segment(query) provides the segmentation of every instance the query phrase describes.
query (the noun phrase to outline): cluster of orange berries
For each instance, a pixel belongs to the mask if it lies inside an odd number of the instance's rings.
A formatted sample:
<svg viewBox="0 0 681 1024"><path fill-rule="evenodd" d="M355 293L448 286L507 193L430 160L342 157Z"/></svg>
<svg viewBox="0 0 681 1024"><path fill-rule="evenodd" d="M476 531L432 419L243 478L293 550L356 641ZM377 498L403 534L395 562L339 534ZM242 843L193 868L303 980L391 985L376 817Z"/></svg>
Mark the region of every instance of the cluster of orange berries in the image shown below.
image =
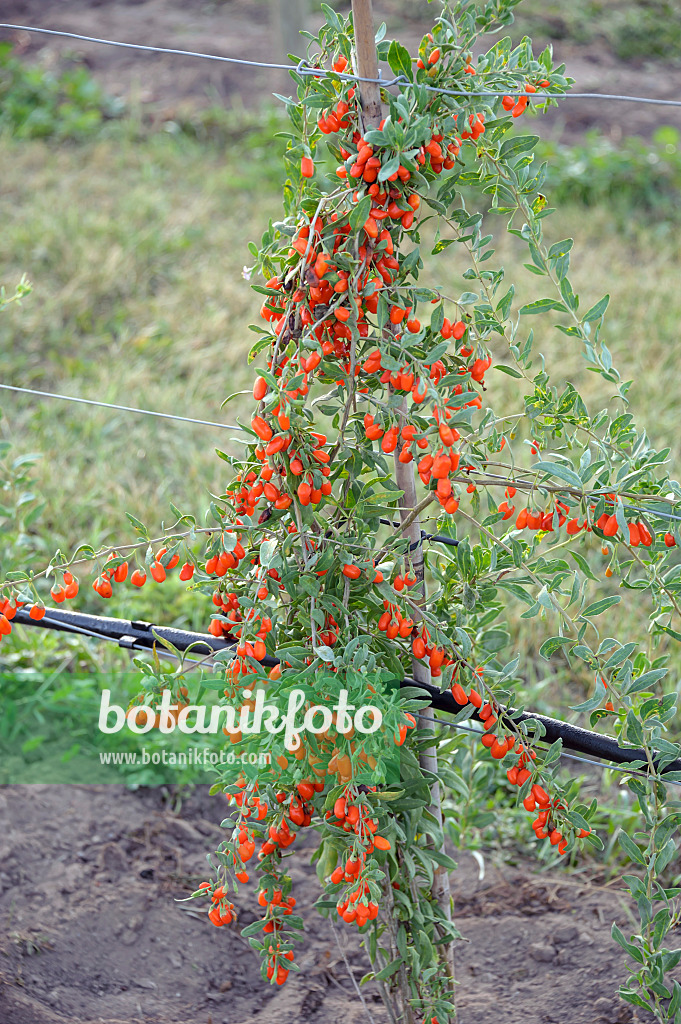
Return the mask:
<svg viewBox="0 0 681 1024"><path fill-rule="evenodd" d="M353 319L360 338L369 337L369 315L377 312L379 290L392 285L400 265L395 253L391 224L399 229L410 230L420 203L419 195L406 193L410 172L402 166L382 184L377 181L381 161L357 130L352 133L352 151L343 149L349 177L361 181L362 189L372 200L370 212L360 232L358 251L360 270L351 282L349 272L336 265L335 253L346 248L352 232L347 213L332 212L326 219L318 214L310 224L301 224L292 240L289 254L301 257L300 281L292 283L290 270L284 282L277 276L266 282L270 292L260 313L272 326L274 349L267 366L280 381L276 407L262 410L252 419L252 428L262 443L255 455L266 462L259 475L251 469L234 497L241 503L236 511L252 515L261 494L275 510L286 510L296 497L300 505L317 504L332 493L321 445L314 448L314 433L306 429L307 448L301 453L292 449L301 442L290 428L290 402L307 395L313 376L324 377L323 358L336 357L347 375L351 372L350 349L352 331L348 321ZM375 349L354 365L355 374L377 375L382 383L412 395L416 406L425 401L429 385L420 368L406 364L398 371L383 368L381 350ZM367 439L381 441L381 449L388 455L401 442L400 460L411 461L417 427L389 422L380 423L369 412L364 419ZM421 322L411 315L411 306L392 305L389 310L391 328L397 342L403 330L414 337L422 332ZM450 448L458 434L445 421L461 408L452 397L436 411L441 444ZM349 107L339 107L320 116L320 127L326 134L349 127ZM433 170L441 169L441 136L435 134L417 157L422 165L428 160ZM461 343L468 326L463 320L444 319L439 334ZM452 514L458 507L458 500L451 492L451 481L444 479L436 485L438 501ZM457 371L481 383L492 357L475 358L470 365ZM289 352L289 342L306 331L320 349ZM256 401L262 402L270 391L267 379L259 376L252 391ZM441 359L429 367L429 377L436 385L448 372ZM482 120L476 120L471 130L475 136L482 130ZM460 345L461 356L473 355L473 348ZM416 438L417 447L428 447L427 437ZM464 405L482 407L478 395ZM464 393L462 384L452 389L452 396ZM346 303L345 297L352 287L354 303ZM297 484L287 479L291 474L303 477ZM459 455L450 452L453 472ZM356 190L351 199L358 202L361 194ZM295 378L295 386L287 388L287 381Z"/></svg>
<svg viewBox="0 0 681 1024"><path fill-rule="evenodd" d="M460 462L460 455L450 447L436 449L434 454L427 454L420 459L417 468L419 477L424 485L428 486L434 481L437 500L447 513L453 514L458 510L459 500L452 492L452 482L449 475L458 471ZM446 441L453 437L454 441L458 439L458 431L453 431L447 424L441 423L439 432L440 440L444 437Z"/></svg>
<svg viewBox="0 0 681 1024"><path fill-rule="evenodd" d="M560 529L565 524L567 534L573 536L582 531L591 532L594 527L587 516L581 521L575 517L568 519L570 509L565 503L557 500L554 509L543 511L532 510L528 507L521 509L516 519L515 525L518 530L526 529L553 533L557 515L557 524ZM627 521L628 542L633 548L638 546L651 547L656 538L643 521ZM596 527L608 538L615 537L620 529L615 513L604 511L595 522ZM502 513L502 520L507 520L515 514L515 507L506 500L499 505L498 511ZM667 547L676 546L675 536L669 531L664 534L664 542ZM509 486L505 493L507 500L516 494L516 487ZM613 496L609 496L610 501L614 500Z"/></svg>
<svg viewBox="0 0 681 1024"><path fill-rule="evenodd" d="M360 849L351 851L343 864L339 864L331 874L330 881L335 887L350 882L356 886L353 891L340 898L337 903L337 914L347 923L355 923L361 929L378 915L379 905L370 898L369 882L363 877L368 859L375 850L387 851L392 847L388 840L377 834L378 822L369 812L364 803L353 799L353 792L348 786L344 794L337 798L333 810L326 813L328 823L354 835ZM375 792L377 787L367 787L367 791Z"/></svg>
<svg viewBox="0 0 681 1024"><path fill-rule="evenodd" d="M378 312L378 290L392 284L399 268L391 233L387 226L380 227L371 212L362 230L357 256L364 270L351 282L349 272L338 267L333 255L351 242L351 230L346 214L331 213L326 221L318 215L312 224L302 224L291 244L290 255L298 253L302 261L302 283L296 288L283 284L277 276L269 280L266 286L276 292L262 305L261 314L279 337L286 329L287 335L295 331L309 328L309 334L319 343L321 351L308 351L307 356L297 355L293 367L296 372L302 371L304 378L299 386L286 393L286 399L305 396L309 390L308 375L317 369L323 356L338 358L346 374L350 372L349 345L352 335L348 322L353 315L352 307L343 300L352 284L358 304L357 329L360 337L368 337L369 325L365 315ZM421 200L415 195L404 201L405 210L396 204L403 201L397 192L391 212L399 213L403 228L405 217L413 218ZM285 355L273 371L279 378L290 361Z"/></svg>
<svg viewBox="0 0 681 1024"><path fill-rule="evenodd" d="M61 603L67 600L72 600L78 595L79 589L79 580L68 570L63 573L62 583L56 582L50 590L50 594L55 603Z"/></svg>
<svg viewBox="0 0 681 1024"><path fill-rule="evenodd" d="M258 795L258 784L254 783L251 793L245 793L246 783L245 779L240 779L237 784L238 787L241 792L234 794L227 794L227 801L236 803L240 810L240 817L247 818L254 814L257 820L263 820L267 813L268 809L267 801Z"/></svg>
<svg viewBox="0 0 681 1024"><path fill-rule="evenodd" d="M291 830L290 823L300 828L309 827L312 821L312 813L310 805L315 793L324 791L324 783L303 781L296 784L296 793L278 792L276 796L277 802L282 805L281 819L278 825L274 823L269 827L268 836L261 848L260 859L273 853L277 850L287 848L295 839L295 830Z"/></svg>
<svg viewBox="0 0 681 1024"><path fill-rule="evenodd" d="M267 802L260 797L257 792L257 782L251 794L243 793L246 784L244 780L240 780L238 784L242 791L235 794L227 794L227 801L236 803L240 810L239 820L236 827L238 831L233 853L233 866L235 870L235 876L239 882L245 883L250 879L244 865L254 856L256 844L254 831L244 823L247 818L254 814L256 820L261 821L266 817L269 808Z"/></svg>
<svg viewBox="0 0 681 1024"><path fill-rule="evenodd" d="M230 551L223 544L222 549L219 554L211 556L206 562L205 569L206 573L210 576L214 575L220 578L226 575L227 571L238 568L241 561L245 556L245 550L243 547L240 534L236 534L236 542ZM232 530L226 529L224 533L232 533Z"/></svg>
<svg viewBox="0 0 681 1024"><path fill-rule="evenodd" d="M172 694L172 703L171 707L167 712L168 716L177 723L181 712L188 706L188 688L185 686L179 686L174 694ZM137 705L144 705L148 703L148 699L144 691L131 701L128 711ZM143 729L147 721L147 713L140 710L135 717L136 724ZM151 729L160 729L161 717L157 712L154 718ZM158 698L158 693L154 693L154 699Z"/></svg>
<svg viewBox="0 0 681 1024"><path fill-rule="evenodd" d="M404 614L399 605L383 599L384 610L377 623L379 631L384 632L389 640L412 637L412 655L419 660L428 659L432 677L440 676L444 667L455 663L456 659L448 657L444 649L430 643L430 634L425 626L417 627L411 616ZM413 586L416 582L416 574L408 573L403 577L398 574L393 582L394 587L399 593L406 587Z"/></svg>
<svg viewBox="0 0 681 1024"><path fill-rule="evenodd" d="M297 902L296 898L291 895L285 897L280 889L275 889L269 899L266 890L260 889L258 895L258 904L267 909L262 929L264 933L278 936L285 924L285 917L291 915ZM283 950L281 942L278 938L275 945L269 944L268 949L266 976L270 980L274 980L277 985L282 985L286 981L290 968L281 963L282 959L292 963L294 959L293 949Z"/></svg>
<svg viewBox="0 0 681 1024"><path fill-rule="evenodd" d="M123 561L112 569L104 568L91 585L101 598L110 599L113 594L113 584L125 582L128 578L129 570L129 561ZM149 566L150 575L158 583L164 582L167 577L167 573L179 563L179 556L176 552L165 565L162 561L167 552L167 547L162 547L156 554ZM69 597L69 586L66 579L72 575L64 572L64 586L56 585L51 590L52 597L58 603ZM130 575L130 583L137 588L144 586L147 580L147 574L146 569L136 567ZM178 577L185 582L189 580L194 576L195 566L192 562L186 562L182 567ZM117 558L116 554L112 551L107 560L109 562Z"/></svg>
<svg viewBox="0 0 681 1024"><path fill-rule="evenodd" d="M107 599L112 597L113 591L113 583L122 583L127 579L129 568L128 562L124 561L114 569L110 570L104 569L101 573L94 581L92 585L96 593L103 598ZM159 563L162 573L162 579L166 578L165 568ZM112 561L116 556L113 551L109 557L108 561Z"/></svg>
<svg viewBox="0 0 681 1024"><path fill-rule="evenodd" d="M225 592L218 590L213 593L212 602L217 609L229 622L225 623L220 619L212 619L208 631L217 638L226 635L242 640L244 625L248 624L249 633L253 639L243 641L237 645L235 654L238 659L253 658L258 661L262 661L266 653L265 642L273 627L271 618L253 609L249 609L244 617L241 613L238 595L234 592Z"/></svg>
<svg viewBox="0 0 681 1024"><path fill-rule="evenodd" d="M423 38L418 51L419 55L416 60L417 69L427 71L429 78L434 75L441 56L441 51L440 46L434 46L434 35L429 31ZM474 76L477 73L472 63L473 59L472 53L462 54L464 63L463 72Z"/></svg>
<svg viewBox="0 0 681 1024"><path fill-rule="evenodd" d="M296 898L292 896L284 898L280 890L275 891L271 900L267 899L265 892L261 890L258 895L258 904L269 909L275 907L280 908L283 916L291 915L297 902ZM270 933L278 930L275 917L264 924L263 931Z"/></svg>
<svg viewBox="0 0 681 1024"><path fill-rule="evenodd" d="M414 622L410 615L403 615L399 605L390 603L386 598L383 603L385 610L378 620L378 629L386 634L387 639L393 640L399 637L406 638L410 636L414 628Z"/></svg>
<svg viewBox="0 0 681 1024"><path fill-rule="evenodd" d="M294 492L302 506L318 505L331 494L329 453L323 449L327 442L326 435L305 431L299 426L296 432L298 436L295 443L288 416L279 415L276 419L276 432L263 416L255 415L250 423L257 436L265 444L255 448L255 455L262 463L261 471L250 470L244 475L238 475L233 486L225 493L234 503L238 515L253 515L262 499L277 510L283 511L291 507ZM276 472L279 483L272 482Z"/></svg>
<svg viewBox="0 0 681 1024"><path fill-rule="evenodd" d="M382 161L375 153L374 146L366 142L359 131L355 130L351 141L346 139L346 144L340 146L340 152L345 162L336 169L336 175L351 187L360 181L369 184L376 184ZM460 150L461 139L456 137L446 142L442 133L434 132L428 141L420 146L415 158L422 167L428 167L436 174L453 167ZM399 194L396 189L394 194L388 193L386 198L377 203L378 211L372 211L373 219L380 212L379 221L386 215L402 221L402 226L408 230L413 224L413 215L407 209L398 215L391 213L388 204L390 198L395 199ZM484 115L480 113L469 117L470 131L462 132L462 138L476 138L484 132ZM387 177L386 181L407 183L412 176L408 168L400 164L397 170ZM379 148L384 157L390 158L390 150ZM383 130L385 119L380 122L378 130ZM453 115L453 121L457 120L457 115Z"/></svg>
<svg viewBox="0 0 681 1024"><path fill-rule="evenodd" d="M423 142L416 155L416 160L423 168L426 164L434 174L440 174L443 169L452 169L460 150L462 140L470 138L476 140L485 130L483 113L469 115L468 126L462 129L459 137L454 136L447 140L437 129L431 133L431 137ZM382 162L374 153L374 147L366 142L356 127L350 137L344 137L340 150L344 163L337 170L337 175L349 183L360 181L370 184L376 183ZM317 123L320 131L326 135L346 132L357 119L356 88L349 87L346 98L341 98L333 108L322 111ZM386 178L390 182L407 182L411 177L411 171L401 163L396 170ZM310 157L304 156L301 162L302 177L311 177L314 173L314 164ZM428 73L432 74L440 57L440 49L433 48L427 58ZM332 65L339 74L347 67L347 59L341 55ZM466 71L474 75L470 55L466 62ZM418 69L426 69L426 64L420 56L417 61ZM384 147L384 155L391 156L390 148ZM386 123L384 118L379 125L379 131L383 129ZM450 116L456 125L458 115L454 114Z"/></svg>
<svg viewBox="0 0 681 1024"><path fill-rule="evenodd" d="M274 980L277 985L281 986L287 980L290 968L284 966L281 960L294 961L294 953L292 949L283 950L281 942L277 942L276 946L269 944L268 949L268 955L266 959L266 975L269 980ZM288 903L278 903L272 902L269 906L282 906L284 914L291 913L296 899L290 896ZM275 900L277 896L281 899L281 892L277 891L274 895Z"/></svg>
<svg viewBox="0 0 681 1024"><path fill-rule="evenodd" d="M236 921L237 917L234 905L227 897L223 886L213 887L211 882L206 881L199 884L199 890L204 894L210 894L211 900L213 905L208 914L210 921L217 927L221 927L234 921Z"/></svg>
<svg viewBox="0 0 681 1024"><path fill-rule="evenodd" d="M549 795L541 785L535 783L532 787L530 792L523 802L525 809L530 812L537 812L537 818L532 822L532 827L538 839L548 838L551 845L556 846L559 854L564 854L568 841L559 829L551 821L551 810L567 810L567 806L558 798L552 801ZM514 767L508 770L507 774L510 781L514 784L521 786L529 776L528 770L521 758L521 767ZM590 834L589 830L581 829L576 834L578 838L583 838Z"/></svg>
<svg viewBox="0 0 681 1024"><path fill-rule="evenodd" d="M481 737L481 743L489 749L493 758L500 760L515 746L515 737L498 738L494 731L498 721L492 705L484 700L478 691L473 688L467 693L459 682L452 684L451 690L453 698L459 705L464 706L471 702L477 710L478 716L482 722L484 731Z"/></svg>
<svg viewBox="0 0 681 1024"><path fill-rule="evenodd" d="M369 890L368 883L364 880L360 880L355 890L337 903L337 913L345 923L356 923L360 931L370 921L377 917L379 910L379 905L374 901L368 898ZM352 861L348 859L343 876L346 880L354 880L353 875L349 869L356 865L356 871L360 870L360 860Z"/></svg>
<svg viewBox="0 0 681 1024"><path fill-rule="evenodd" d="M17 609L24 606L26 602L23 602L14 597L11 597L0 601L0 639L5 635L9 635L12 631L12 619L15 617ZM46 610L41 600L32 605L29 611L30 618L37 621L44 617Z"/></svg>
<svg viewBox="0 0 681 1024"><path fill-rule="evenodd" d="M483 733L480 741L490 752L491 756L497 760L503 759L508 752L513 750L516 744L516 738L511 736L499 738L494 731L498 721L493 705L485 702L479 692L472 687L468 695L461 684L456 683L450 688L454 699L461 707L471 702L477 710L478 717L483 723ZM563 854L567 846L567 840L556 826L550 822L551 809L558 810L567 810L565 805L558 797L552 802L550 796L540 784L535 783L527 797L523 801L524 808L532 813L538 808L539 812L532 826L538 839L549 838L551 845L557 846L559 854ZM520 751L517 763L507 770L508 782L521 788L533 775L528 766L537 756L535 751L527 749L523 746ZM589 834L588 830L580 829L576 834L578 838L583 838Z"/></svg>
<svg viewBox="0 0 681 1024"><path fill-rule="evenodd" d="M256 845L254 831L245 824L245 820L252 816L260 822L267 816L268 804L257 794L258 784L254 784L250 792L246 792L247 780L241 779L237 784L240 791L234 794L227 794L227 802L234 802L239 808L240 813L236 828L233 857L236 880L244 884L250 879L244 866L254 855ZM262 887L258 892L258 904L266 909L262 929L265 934L276 936L283 930L285 917L292 914L297 900L292 896L285 897L280 889L274 889L270 897ZM208 881L199 886L199 891L209 892L214 905L208 915L213 924L219 927L236 919L235 907L226 897L224 886L213 887ZM289 968L282 965L281 960L293 961L294 953L282 947L278 938L276 945L269 945L267 953L267 978L281 985L288 976ZM294 794L277 793L277 802L289 801L288 816L297 825L309 824L311 817L298 798ZM272 836L273 826L269 829L270 838L264 843L258 856L259 861L280 846L285 849L295 837L286 827L278 829L275 841ZM313 784L299 783L298 792L301 797L311 799L316 789Z"/></svg>
<svg viewBox="0 0 681 1024"><path fill-rule="evenodd" d="M283 985L287 979L289 973L289 969L284 967L281 963L282 958L293 962L294 956L293 950L282 950L280 943L275 947L271 945L268 947L267 968L266 974L269 980L273 979L277 985Z"/></svg>
<svg viewBox="0 0 681 1024"><path fill-rule="evenodd" d="M506 112L510 112L514 118L522 115L526 109L531 95L537 92L537 86L527 82L525 86L525 94L518 97L508 96L504 96L502 100L502 107ZM542 79L536 84L541 88L547 88L551 83L546 79Z"/></svg>
<svg viewBox="0 0 681 1024"><path fill-rule="evenodd" d="M326 818L329 824L342 828L347 832L353 832L361 842L365 844L367 854L372 854L374 847L381 850L390 849L390 842L375 834L379 823L366 811L363 803L354 802L351 797L351 790L346 788L345 795L339 796L335 802L333 809L326 812ZM341 879L342 875L338 875L339 867L331 878L335 883ZM367 792L376 792L376 787L367 787Z"/></svg>
<svg viewBox="0 0 681 1024"><path fill-rule="evenodd" d="M22 601L13 594L7 598L0 597L0 638L12 632L12 622L18 609L25 606L28 602ZM67 599L74 599L79 591L79 581L68 571L64 571L63 576L63 584L55 584L50 591L53 600L57 603L61 603ZM41 620L46 615L46 609L42 600L38 600L31 605L28 616L35 621Z"/></svg>

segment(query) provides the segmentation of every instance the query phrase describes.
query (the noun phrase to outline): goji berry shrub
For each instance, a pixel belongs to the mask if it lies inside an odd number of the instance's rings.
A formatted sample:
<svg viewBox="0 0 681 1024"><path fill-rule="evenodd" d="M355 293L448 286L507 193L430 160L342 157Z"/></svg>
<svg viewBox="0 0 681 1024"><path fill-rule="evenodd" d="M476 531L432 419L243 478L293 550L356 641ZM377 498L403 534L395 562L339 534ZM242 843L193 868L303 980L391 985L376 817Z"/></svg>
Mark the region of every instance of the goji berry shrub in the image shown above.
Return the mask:
<svg viewBox="0 0 681 1024"><path fill-rule="evenodd" d="M528 813L537 839L568 855L579 843L601 844L589 827L596 807L581 803L577 785L557 779L560 743L545 747L539 722L518 720L525 689L523 664L500 656L503 618L541 618L547 634L539 655L585 664L593 673L593 695L575 709L610 724L622 744L642 749L627 781L639 802L646 830L619 840L635 866L625 878L640 911L641 929L628 940L615 926L612 933L636 964L621 995L665 1020L680 1020L681 986L665 977L681 957L664 943L678 916L666 870L674 858L679 813L668 788L681 774L667 769L680 749L662 734L675 713L675 692L664 692L665 658L654 654L659 640L681 640L675 517L681 488L665 471L668 451L656 451L627 410L627 393L601 335L608 296L583 309L568 279L572 240L544 241L544 220L551 212L541 191L547 169L532 160L537 137L518 133L518 124L571 86L549 49L535 57L529 38L514 47L505 35L475 59L479 37L510 23L517 0L494 0L481 8L466 0L448 4L415 55L380 37L376 48L397 79L370 109L348 72L357 71L352 23L325 6L325 25L309 42L308 61L320 74L292 73L297 95L285 102L290 119L283 215L251 249L262 302L251 359L259 361L243 457L222 456L233 470L224 494L212 501L208 528L181 514L160 548L136 520L146 554L127 581L162 580L181 559L180 577L198 593L212 593L211 634L238 641L225 653L224 704L252 710L260 693L283 705L298 687L307 706L325 705L322 731L304 733L293 750L280 735L233 733L239 748L269 751L272 765L219 781L232 806L212 877L198 891L217 927L238 918L238 886L256 872L263 918L243 931L261 955L263 977L281 985L296 966L295 950L302 937L285 852L303 829L316 831L321 910L360 930L381 992L398 1020L440 1023L454 1019L456 928L452 920L440 798L457 769L439 757L449 738L414 688L396 689L389 680L409 678L450 691L460 710L453 723L479 722L480 756L496 760ZM594 415L572 383L553 384L530 325L534 314L546 313L602 381L609 404ZM538 295L517 307L514 285L495 258L490 225L500 218L527 249L528 269L537 277ZM456 298L420 278L422 240L431 236L438 225L433 249L464 264ZM623 599L631 603L633 621L649 613L648 644L605 636L606 612ZM97 553L95 588L105 598L126 581L130 559L118 548ZM379 734L363 735L339 715L341 690L355 708L371 703L384 715ZM0 624L5 630L20 600L40 608L36 576L12 581ZM58 555L50 565L55 602L74 595L76 560ZM494 376L501 371L519 382L514 406L492 407ZM591 583L601 550L620 592L594 598Z"/></svg>

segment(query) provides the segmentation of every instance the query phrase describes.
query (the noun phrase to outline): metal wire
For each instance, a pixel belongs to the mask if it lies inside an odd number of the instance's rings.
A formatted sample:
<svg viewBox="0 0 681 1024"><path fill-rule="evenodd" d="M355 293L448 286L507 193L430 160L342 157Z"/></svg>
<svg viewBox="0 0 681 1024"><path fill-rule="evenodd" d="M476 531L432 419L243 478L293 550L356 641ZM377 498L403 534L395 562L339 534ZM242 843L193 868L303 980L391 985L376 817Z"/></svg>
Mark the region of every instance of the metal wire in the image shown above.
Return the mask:
<svg viewBox="0 0 681 1024"><path fill-rule="evenodd" d="M184 56L265 69L294 71L299 74L321 78L329 77L330 73L324 69L310 66L304 58L297 65L263 62L180 49L132 43L87 36L82 34L33 26L0 23L0 28L37 33L153 53ZM527 94L525 89L508 89L504 91L468 90L453 90L425 84L420 87L430 92L451 96L477 98L497 98L507 96L525 96L538 100L546 98L560 99L591 99L681 107L681 100L655 98L618 94L608 94L587 92L552 93L544 91L534 94ZM334 79L379 84L385 89L400 84L410 84L405 75L399 75L390 80L380 78L368 78L344 72L340 73L333 72Z"/></svg>
<svg viewBox="0 0 681 1024"><path fill-rule="evenodd" d="M246 432L246 428L236 424L225 424L189 417L126 406L94 400L14 386L0 383L0 389L8 390L14 392L45 397L114 410L140 414L199 425L204 425L224 429L238 430ZM681 522L681 516L670 513L644 509L631 505L626 505L627 509L649 517L665 521L672 520ZM422 530L420 539L455 547L459 545L459 540L441 534L430 534ZM391 525L397 529L399 525L385 519L379 521L386 525ZM420 545L416 543L410 546L411 551Z"/></svg>
<svg viewBox="0 0 681 1024"><path fill-rule="evenodd" d="M304 59L297 65L263 62L186 50L116 41L64 31L47 29L38 27L0 23L0 28L39 33L148 52L199 58L265 69L296 71L301 74L319 77L326 77L328 73L323 68L312 68ZM341 73L334 73L336 77L347 80L371 83L379 83L386 88L402 81L402 74L389 82L382 79L365 78L351 74Z"/></svg>
<svg viewBox="0 0 681 1024"><path fill-rule="evenodd" d="M140 414L184 422L215 427L222 429L244 430L244 428L238 425L220 423L173 414L131 407L89 399L82 398L4 384L0 384L0 388L15 392L57 399L115 410Z"/></svg>
<svg viewBox="0 0 681 1024"><path fill-rule="evenodd" d="M541 100L545 97L556 99L592 99L661 105L666 105L676 107L681 107L681 100L669 100L650 97L643 97L627 95L594 93L590 92L571 92L563 94L548 93L542 89L542 93L529 94L524 90L507 90L506 92L454 90L425 85L426 90L445 95L460 96L485 97L525 96L529 99Z"/></svg>

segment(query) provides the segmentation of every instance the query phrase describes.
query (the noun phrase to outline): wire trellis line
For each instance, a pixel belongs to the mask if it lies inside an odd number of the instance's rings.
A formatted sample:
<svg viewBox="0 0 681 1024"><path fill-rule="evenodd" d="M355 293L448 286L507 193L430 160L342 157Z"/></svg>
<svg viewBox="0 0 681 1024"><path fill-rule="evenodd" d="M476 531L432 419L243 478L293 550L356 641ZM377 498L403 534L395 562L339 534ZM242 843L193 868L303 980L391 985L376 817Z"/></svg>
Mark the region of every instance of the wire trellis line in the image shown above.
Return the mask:
<svg viewBox="0 0 681 1024"><path fill-rule="evenodd" d="M295 71L299 74L320 78L329 77L330 73L324 69L312 67L304 58L298 65L255 61L234 57L173 48L120 41L88 36L68 31L0 22L0 29L40 33L48 35L146 52L203 59L269 70ZM585 92L553 93L543 91L532 96L536 99L551 98L560 100L569 99L580 99L637 103L677 107L681 107L681 100L606 93ZM492 98L527 95L524 89L509 89L505 91L465 90L453 90L425 84L421 87L427 91L444 95L478 98ZM368 78L345 72L332 74L335 79L376 84L386 88L409 83L405 75L400 75L388 80L382 78L379 71L379 78Z"/></svg>
<svg viewBox="0 0 681 1024"><path fill-rule="evenodd" d="M0 383L0 388L14 392L61 400L135 414L140 414L187 423L224 429L236 430L248 433L247 429L241 425L221 423L173 414L127 406L95 400L32 389ZM663 512L653 509L643 509L634 505L626 505L627 510L658 520L681 522L681 517L671 512ZM422 539L436 542L455 547L459 544L458 540L439 534L431 534L421 531ZM389 521L383 519L379 520L385 525L397 526ZM411 550L418 545L411 545Z"/></svg>
<svg viewBox="0 0 681 1024"><path fill-rule="evenodd" d="M220 423L173 414L110 403L89 399L48 392L0 383L0 388L9 391L62 400L120 411L145 415L201 425L216 427L221 429L244 430L240 425Z"/></svg>

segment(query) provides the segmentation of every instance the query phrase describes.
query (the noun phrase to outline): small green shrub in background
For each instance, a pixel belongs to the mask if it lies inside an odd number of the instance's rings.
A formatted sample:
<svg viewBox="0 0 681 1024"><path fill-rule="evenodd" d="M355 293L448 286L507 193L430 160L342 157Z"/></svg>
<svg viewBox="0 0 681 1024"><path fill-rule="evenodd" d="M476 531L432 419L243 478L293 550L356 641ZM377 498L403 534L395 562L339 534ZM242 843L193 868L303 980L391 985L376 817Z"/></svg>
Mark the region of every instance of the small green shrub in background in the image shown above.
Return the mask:
<svg viewBox="0 0 681 1024"><path fill-rule="evenodd" d="M105 120L121 116L124 109L123 101L110 96L100 86L85 67L74 63L65 69L54 72L40 66L31 66L12 55L11 43L0 43L0 128L19 138L54 137L61 140L87 137L97 130Z"/></svg>
<svg viewBox="0 0 681 1024"><path fill-rule="evenodd" d="M639 60L643 58L677 62L681 57L681 11L677 0L646 0L630 6L626 5L614 12L610 40L614 54L621 60Z"/></svg>
<svg viewBox="0 0 681 1024"><path fill-rule="evenodd" d="M669 125L657 129L651 142L635 137L624 138L618 146L595 131L586 133L583 143L569 146L545 140L539 144L539 157L550 165L545 187L553 203L578 202L587 206L606 204L617 213L631 217L632 212L648 215L657 220L677 219L681 208L678 200L681 189L681 136L678 130Z"/></svg>

